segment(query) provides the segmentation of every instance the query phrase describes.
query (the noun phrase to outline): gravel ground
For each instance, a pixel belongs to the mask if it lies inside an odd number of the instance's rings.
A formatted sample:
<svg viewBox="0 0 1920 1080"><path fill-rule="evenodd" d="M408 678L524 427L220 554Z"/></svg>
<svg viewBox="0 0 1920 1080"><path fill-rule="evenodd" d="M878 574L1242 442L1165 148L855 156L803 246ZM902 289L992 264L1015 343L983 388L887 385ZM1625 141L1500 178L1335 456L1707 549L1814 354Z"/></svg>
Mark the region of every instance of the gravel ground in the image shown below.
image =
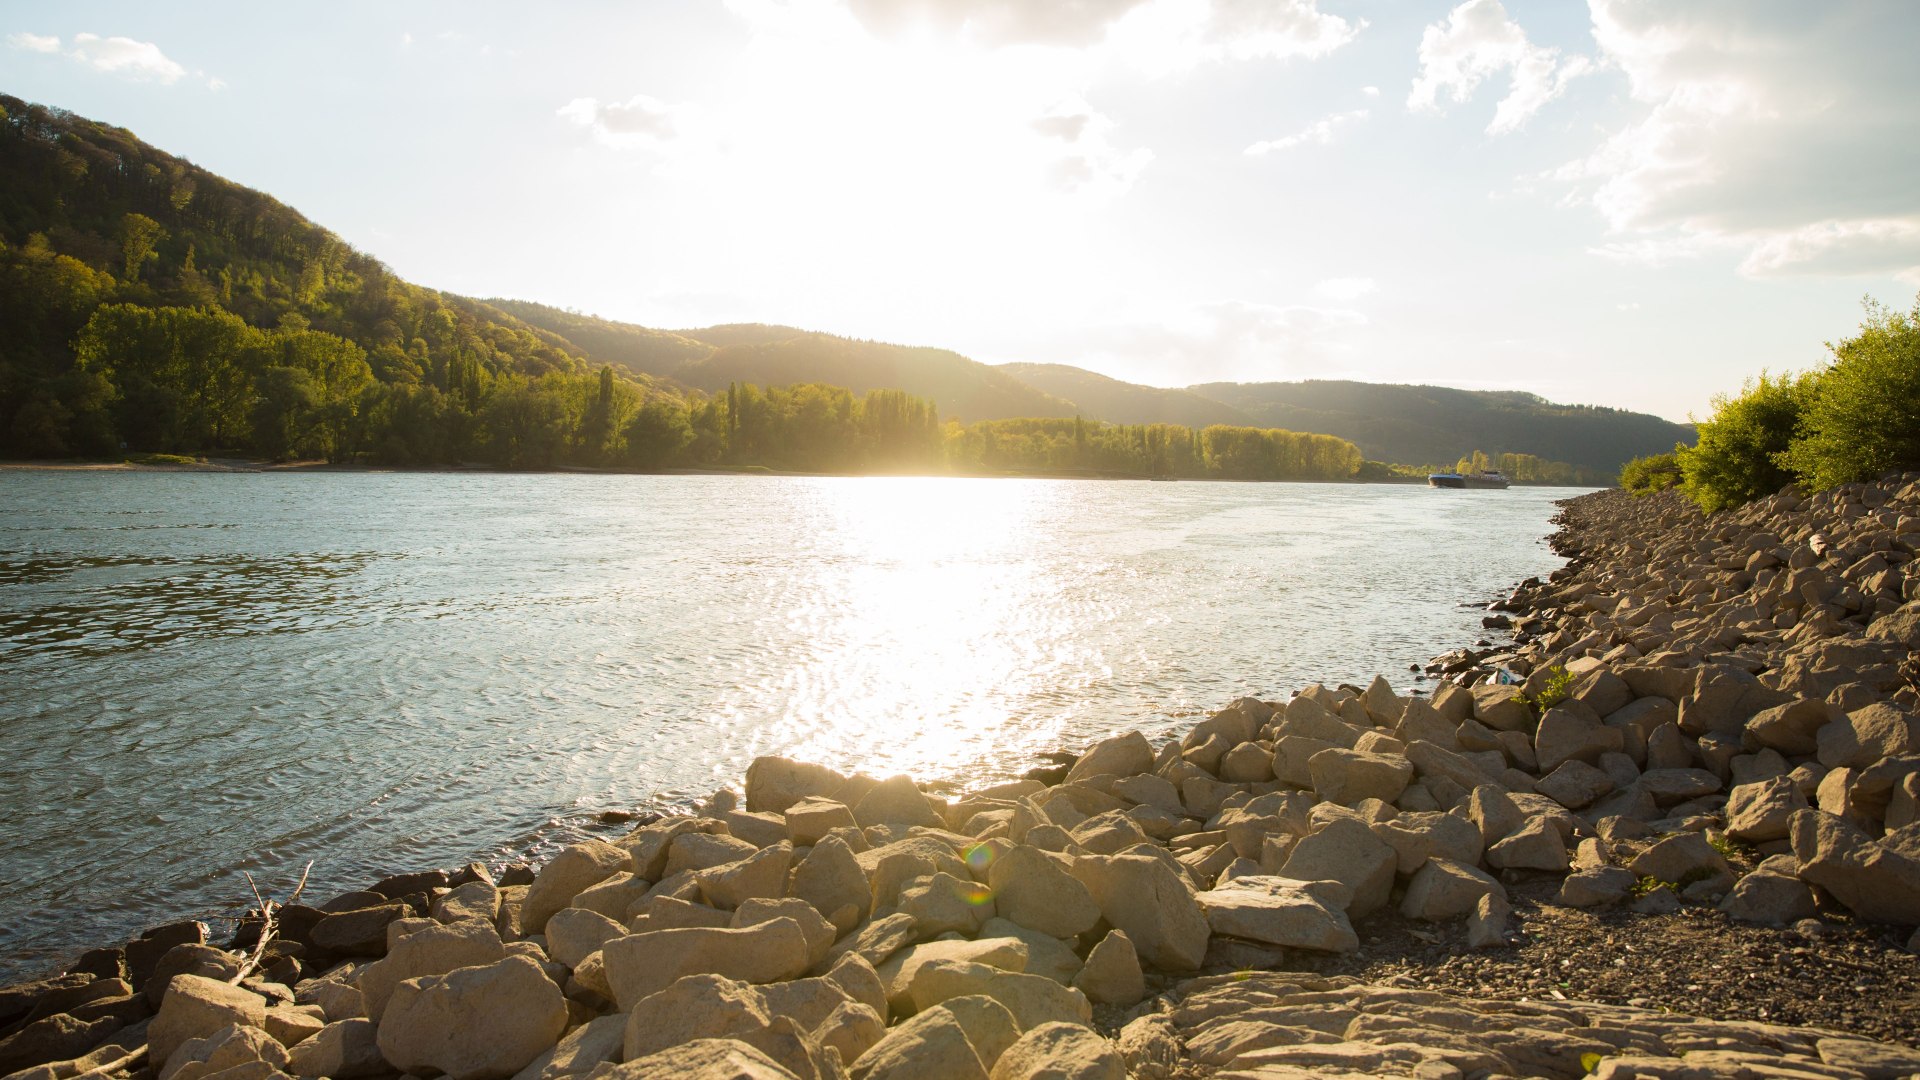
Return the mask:
<svg viewBox="0 0 1920 1080"><path fill-rule="evenodd" d="M1817 935L1736 923L1711 907L1688 906L1671 915L1646 915L1619 908L1588 911L1549 904L1558 884L1555 878L1508 886L1513 904L1508 947L1474 951L1467 948L1465 923L1438 925L1416 922L1382 911L1357 926L1364 947L1357 955L1318 957L1297 951L1285 966L1489 998L1566 998L1661 1009L1715 1018L1822 1027L1905 1044L1920 1042L1920 957L1903 949L1907 932L1829 915Z"/></svg>

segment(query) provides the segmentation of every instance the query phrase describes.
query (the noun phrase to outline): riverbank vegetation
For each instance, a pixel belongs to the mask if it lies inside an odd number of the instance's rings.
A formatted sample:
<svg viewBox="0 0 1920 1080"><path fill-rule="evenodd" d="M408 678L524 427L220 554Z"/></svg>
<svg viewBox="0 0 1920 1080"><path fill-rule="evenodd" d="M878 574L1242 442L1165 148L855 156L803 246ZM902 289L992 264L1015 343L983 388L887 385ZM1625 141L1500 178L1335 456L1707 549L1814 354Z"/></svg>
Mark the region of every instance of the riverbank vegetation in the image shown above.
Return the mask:
<svg viewBox="0 0 1920 1080"><path fill-rule="evenodd" d="M1920 300L1910 312L1897 311L1869 300L1858 335L1830 345L1831 359L1824 367L1798 374L1762 375L1748 382L1739 395L1716 398L1711 418L1700 425L1697 445L1675 449L1684 493L1707 512L1740 506L1797 481L1814 490L1875 478L1887 472L1920 465ZM1622 485L1636 487L1623 470Z"/></svg>

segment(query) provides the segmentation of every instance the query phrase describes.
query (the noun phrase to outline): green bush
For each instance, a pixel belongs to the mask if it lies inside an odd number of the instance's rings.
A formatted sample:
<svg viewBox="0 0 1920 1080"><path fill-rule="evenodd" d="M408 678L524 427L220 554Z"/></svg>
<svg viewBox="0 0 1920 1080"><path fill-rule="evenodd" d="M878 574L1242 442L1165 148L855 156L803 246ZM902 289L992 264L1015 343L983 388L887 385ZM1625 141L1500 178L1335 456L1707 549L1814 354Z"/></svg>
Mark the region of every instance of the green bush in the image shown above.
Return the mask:
<svg viewBox="0 0 1920 1080"><path fill-rule="evenodd" d="M1771 377L1765 373L1747 384L1738 397L1716 396L1714 416L1700 425L1697 446L1676 450L1686 495L1709 513L1743 504L1781 489L1793 479L1779 459L1789 448L1810 396L1814 377L1810 375Z"/></svg>
<svg viewBox="0 0 1920 1080"><path fill-rule="evenodd" d="M1670 489L1680 484L1683 478L1677 454L1681 448L1677 447L1676 452L1633 458L1622 467L1619 477L1620 486L1633 495L1647 495Z"/></svg>
<svg viewBox="0 0 1920 1080"><path fill-rule="evenodd" d="M1886 472L1920 463L1920 300L1910 313L1896 312L1869 300L1859 335L1829 347L1834 357L1831 365L1813 375L1813 391L1801 417L1799 434L1780 461L1816 490L1873 478Z"/></svg>

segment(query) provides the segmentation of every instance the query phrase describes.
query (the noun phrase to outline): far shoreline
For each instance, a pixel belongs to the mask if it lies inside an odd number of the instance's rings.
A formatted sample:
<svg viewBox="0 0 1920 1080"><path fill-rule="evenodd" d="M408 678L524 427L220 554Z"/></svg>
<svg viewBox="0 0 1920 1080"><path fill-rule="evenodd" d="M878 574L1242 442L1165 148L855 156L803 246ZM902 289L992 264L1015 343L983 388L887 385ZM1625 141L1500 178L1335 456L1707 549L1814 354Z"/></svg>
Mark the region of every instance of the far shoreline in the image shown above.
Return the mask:
<svg viewBox="0 0 1920 1080"><path fill-rule="evenodd" d="M27 459L0 460L0 472L95 473L184 473L223 474L272 473L552 475L658 476L737 476L819 478L1026 479L1132 481L1247 484L1289 483L1323 485L1394 486L1427 486L1421 477L1332 480L1302 479L1266 480L1219 477L1155 477L1145 474L1090 471L978 472L818 472L757 466L644 469L574 466L516 469L477 463L441 466L391 466L304 460L281 462L244 458L205 458L189 461L90 460L86 459L35 460ZM1513 481L1512 488L1557 488L1590 491L1607 489L1600 486Z"/></svg>

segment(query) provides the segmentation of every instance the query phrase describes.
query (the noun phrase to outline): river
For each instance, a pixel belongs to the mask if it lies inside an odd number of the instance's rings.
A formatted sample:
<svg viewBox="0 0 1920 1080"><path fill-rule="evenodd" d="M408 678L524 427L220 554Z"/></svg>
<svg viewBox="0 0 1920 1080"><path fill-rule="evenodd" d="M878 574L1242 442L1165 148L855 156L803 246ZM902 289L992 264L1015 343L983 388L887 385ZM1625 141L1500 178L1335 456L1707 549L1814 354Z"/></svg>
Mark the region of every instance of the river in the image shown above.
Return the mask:
<svg viewBox="0 0 1920 1080"><path fill-rule="evenodd" d="M0 784L8 795L0 845L0 980L34 974L64 957L168 920L230 912L251 898L241 871L283 896L309 860L319 899L391 873L547 849L589 829L598 810L676 804L737 781L754 755L783 753L851 770L971 783L1017 775L1039 753L1130 727L1166 734L1241 695L1282 696L1311 681L1363 683L1381 672L1403 690L1417 685L1408 666L1480 637L1478 603L1560 563L1543 542L1561 488L1457 493L1402 486L974 479L454 474L0 471Z"/></svg>

